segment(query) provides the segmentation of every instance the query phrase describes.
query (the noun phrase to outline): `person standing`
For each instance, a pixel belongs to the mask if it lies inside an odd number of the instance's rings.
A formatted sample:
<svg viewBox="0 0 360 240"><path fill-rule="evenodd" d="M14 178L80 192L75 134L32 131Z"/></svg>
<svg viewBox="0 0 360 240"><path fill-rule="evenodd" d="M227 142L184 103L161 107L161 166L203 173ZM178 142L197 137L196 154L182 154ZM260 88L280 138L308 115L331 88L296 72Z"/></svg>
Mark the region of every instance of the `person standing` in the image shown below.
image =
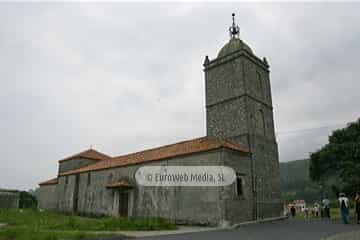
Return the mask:
<svg viewBox="0 0 360 240"><path fill-rule="evenodd" d="M349 222L349 201L345 194L346 193L340 193L339 197L339 201L341 213L344 224L348 224Z"/></svg>
<svg viewBox="0 0 360 240"><path fill-rule="evenodd" d="M357 192L355 199L355 208L357 216L357 224L360 224L360 192Z"/></svg>
<svg viewBox="0 0 360 240"><path fill-rule="evenodd" d="M325 197L322 201L323 206L324 216L326 218L330 218L330 201L327 197L326 195Z"/></svg>
<svg viewBox="0 0 360 240"><path fill-rule="evenodd" d="M316 202L315 201L313 209L314 213L315 216L318 217L319 217L319 212L320 208L319 210L319 204Z"/></svg>
<svg viewBox="0 0 360 240"><path fill-rule="evenodd" d="M291 205L290 211L291 213L292 218L295 218L296 214L296 210L294 205Z"/></svg>
<svg viewBox="0 0 360 240"><path fill-rule="evenodd" d="M304 217L305 219L309 219L309 208L308 207L304 207Z"/></svg>

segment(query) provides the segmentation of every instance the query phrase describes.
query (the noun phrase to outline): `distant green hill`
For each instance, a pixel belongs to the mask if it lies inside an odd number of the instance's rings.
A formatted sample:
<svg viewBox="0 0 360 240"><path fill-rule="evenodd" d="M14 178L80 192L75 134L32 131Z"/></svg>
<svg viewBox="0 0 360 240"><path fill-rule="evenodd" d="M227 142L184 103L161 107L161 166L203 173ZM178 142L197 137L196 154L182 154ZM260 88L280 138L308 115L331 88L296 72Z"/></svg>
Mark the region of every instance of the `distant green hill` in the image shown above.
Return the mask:
<svg viewBox="0 0 360 240"><path fill-rule="evenodd" d="M319 201L321 198L321 191L318 185L310 180L309 173L309 159L304 159L287 162L280 162L281 187L283 200L287 202L297 199L304 199L306 202L311 203L315 201Z"/></svg>
<svg viewBox="0 0 360 240"><path fill-rule="evenodd" d="M280 167L281 183L287 184L291 182L302 181L310 181L309 172L309 163L310 163L309 159L300 159L302 160L298 160L286 162L282 162L280 163Z"/></svg>

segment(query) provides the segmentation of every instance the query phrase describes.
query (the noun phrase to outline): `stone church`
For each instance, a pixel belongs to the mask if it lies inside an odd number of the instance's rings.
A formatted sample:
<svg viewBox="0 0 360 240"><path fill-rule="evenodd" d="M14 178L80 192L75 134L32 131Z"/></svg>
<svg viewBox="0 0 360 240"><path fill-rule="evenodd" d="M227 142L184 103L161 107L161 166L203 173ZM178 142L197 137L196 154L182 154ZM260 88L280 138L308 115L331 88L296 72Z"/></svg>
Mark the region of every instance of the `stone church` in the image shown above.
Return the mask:
<svg viewBox="0 0 360 240"><path fill-rule="evenodd" d="M212 59L206 56L203 64L205 76L206 110L207 136L124 155L112 157L92 149L70 156L59 161L57 178L40 183L38 195L40 208L77 214L105 216L144 217L163 217L177 223L218 225L235 223L280 216L282 209L280 198L280 185L278 151L274 130L274 123L269 71L269 65L266 59L257 57L251 48L239 36L239 27L235 24L233 15L233 23L229 29L230 39L221 49L216 58ZM227 166L233 168L236 173L236 182L227 186L186 187L182 186L164 187L141 186L136 183L134 175L139 166Z"/></svg>

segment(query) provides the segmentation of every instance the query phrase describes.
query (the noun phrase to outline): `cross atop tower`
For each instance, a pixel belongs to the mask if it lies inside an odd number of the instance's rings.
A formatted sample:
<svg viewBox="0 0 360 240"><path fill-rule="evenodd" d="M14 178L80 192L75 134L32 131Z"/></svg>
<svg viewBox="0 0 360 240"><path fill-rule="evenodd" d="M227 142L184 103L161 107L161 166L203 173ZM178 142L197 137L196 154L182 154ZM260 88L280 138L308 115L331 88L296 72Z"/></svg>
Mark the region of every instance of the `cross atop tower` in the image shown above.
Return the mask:
<svg viewBox="0 0 360 240"><path fill-rule="evenodd" d="M232 26L229 27L229 31L230 37L231 39L238 38L239 38L239 34L240 30L239 26L235 24L235 13L232 13Z"/></svg>

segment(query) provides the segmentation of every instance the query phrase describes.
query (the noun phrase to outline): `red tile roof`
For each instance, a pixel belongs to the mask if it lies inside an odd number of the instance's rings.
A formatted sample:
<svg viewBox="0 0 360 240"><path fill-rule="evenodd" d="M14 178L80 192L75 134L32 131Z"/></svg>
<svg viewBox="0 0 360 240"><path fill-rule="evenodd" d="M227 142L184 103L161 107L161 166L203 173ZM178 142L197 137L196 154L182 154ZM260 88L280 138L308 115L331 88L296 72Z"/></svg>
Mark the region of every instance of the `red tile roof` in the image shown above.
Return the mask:
<svg viewBox="0 0 360 240"><path fill-rule="evenodd" d="M92 171L119 167L136 164L169 158L194 153L206 151L220 148L224 147L245 153L249 153L249 148L239 145L228 140L214 138L208 137L202 137L200 138L194 139L177 143L156 148L138 152L126 155L116 157L102 161L77 169L68 171L61 174L61 176L75 174L79 173Z"/></svg>
<svg viewBox="0 0 360 240"><path fill-rule="evenodd" d="M42 186L47 185L54 185L58 184L58 178L55 178L48 180L44 182L39 183L38 185Z"/></svg>
<svg viewBox="0 0 360 240"><path fill-rule="evenodd" d="M88 150L78 153L69 157L65 158L61 160L58 161L61 162L62 162L74 159L75 158L79 158L79 157L91 159L96 160L106 160L111 158L111 157L105 154L100 152L93 149L88 149Z"/></svg>

